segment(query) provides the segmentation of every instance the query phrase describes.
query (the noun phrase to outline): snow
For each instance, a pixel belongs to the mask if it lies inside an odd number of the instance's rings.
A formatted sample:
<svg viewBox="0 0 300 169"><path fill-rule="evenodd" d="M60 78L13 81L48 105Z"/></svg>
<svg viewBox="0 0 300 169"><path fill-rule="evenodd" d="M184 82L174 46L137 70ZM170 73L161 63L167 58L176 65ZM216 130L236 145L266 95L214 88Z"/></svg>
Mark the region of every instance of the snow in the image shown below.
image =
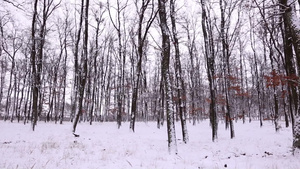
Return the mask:
<svg viewBox="0 0 300 169"><path fill-rule="evenodd" d="M295 5L293 8L294 11L291 12L291 19L292 23L291 23L294 29L294 31L298 33L299 34L300 32L300 19L298 14L297 16L296 10L297 12L296 8L297 9L296 7L300 7L297 5L297 2L290 0L288 0L287 4ZM300 37L299 35L297 36Z"/></svg>
<svg viewBox="0 0 300 169"><path fill-rule="evenodd" d="M289 168L293 169L300 168L299 154L292 156L292 133L291 128L282 128L276 134L274 126L271 122L264 122L264 126L260 129L258 120L251 123L242 124L242 122L235 123L236 138L231 140L229 131L225 131L224 127L219 127L218 141L214 142L211 141L211 130L209 125L209 121L204 121L194 126L188 123L190 141L186 145L179 138L178 143L178 155L168 153L166 124L160 129L156 129L156 123L152 122L146 123L136 122L136 133L131 132L129 128L129 123L123 123L121 129L117 129L116 123L94 123L92 126L87 123L79 123L77 130L81 137L74 137L71 132L72 128L72 123L66 122L62 125L51 123L39 122L34 133L31 129L30 125L24 125L21 123L13 123L0 121L0 149L1 153L0 157L0 168L47 168L51 169L56 168L70 168L74 169L79 168L106 168L110 169L119 168L165 168L169 169L173 168L177 169L190 168L196 169L213 168L241 168L245 169L266 168ZM177 138L181 137L180 122L176 123L176 130ZM283 121L279 122L283 125Z"/></svg>

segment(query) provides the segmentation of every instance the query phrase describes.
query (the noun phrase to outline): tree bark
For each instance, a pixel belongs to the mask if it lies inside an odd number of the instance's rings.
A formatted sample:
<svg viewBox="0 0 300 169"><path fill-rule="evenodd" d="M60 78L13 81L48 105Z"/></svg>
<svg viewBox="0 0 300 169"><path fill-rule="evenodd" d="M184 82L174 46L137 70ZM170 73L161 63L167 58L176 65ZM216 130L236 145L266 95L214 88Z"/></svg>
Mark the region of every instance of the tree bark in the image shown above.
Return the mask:
<svg viewBox="0 0 300 169"><path fill-rule="evenodd" d="M166 7L166 3L165 0L158 0L159 11L160 25L162 36L162 73L165 92L166 102L167 125L168 141L168 145L169 153L173 153L177 154L177 146L175 130L174 112L172 102L172 94L171 87L169 70L170 58L170 42L169 29L167 23Z"/></svg>
<svg viewBox="0 0 300 169"><path fill-rule="evenodd" d="M37 10L37 6L38 0L35 0L34 5L34 12L32 20L31 35L31 57L32 75L32 115L32 128L34 132L35 128L35 127L37 123L38 113L38 98L39 94L37 78L36 61L36 41L35 32L36 28Z"/></svg>
<svg viewBox="0 0 300 169"><path fill-rule="evenodd" d="M172 26L173 42L175 49L175 70L177 93L177 99L178 99L177 103L179 108L179 112L182 130L182 135L184 144L185 143L187 143L189 139L188 136L188 132L186 122L186 114L185 99L184 99L186 94L185 89L184 78L183 80L182 73L180 57L179 42L177 33L176 22L175 4L175 0L170 0L170 15Z"/></svg>
<svg viewBox="0 0 300 169"><path fill-rule="evenodd" d="M135 78L134 83L131 106L131 112L130 127L133 131L134 133L135 129L135 124L137 108L138 91L139 87L140 79L142 71L142 63L144 52L144 47L147 35L150 28L158 12L154 10L154 1L152 1L152 4L150 4L151 0L142 0L141 8L140 8L138 12L139 18L137 36L138 34L138 39L137 52L138 60L136 68L137 73ZM147 21L146 23L147 23L144 29L143 30L143 25L145 18L145 13L149 5L152 5L152 9L150 17Z"/></svg>
<svg viewBox="0 0 300 169"><path fill-rule="evenodd" d="M78 91L79 89L78 104L78 111L75 118L73 125L73 133L75 133L78 121L79 121L79 117L82 115L83 109L83 103L85 87L86 83L87 73L88 52L87 48L88 42L88 16L89 0L86 0L86 4L84 5L84 0L82 0L81 16L81 20L80 18L81 22L84 17L85 21L85 25L83 43L83 54L81 57L81 64L79 74L79 84ZM85 7L85 14L83 9L85 5ZM80 38L79 36L76 38Z"/></svg>
<svg viewBox="0 0 300 169"><path fill-rule="evenodd" d="M205 54L207 69L207 74L209 83L210 99L210 107L209 112L210 118L210 122L212 129L212 141L215 141L217 138L217 132L218 124L217 120L216 103L216 90L214 76L215 78L215 57L213 40L212 29L209 24L208 17L206 13L206 6L204 0L201 0L202 14L202 28L204 39Z"/></svg>
<svg viewBox="0 0 300 169"><path fill-rule="evenodd" d="M232 108L231 103L232 95L230 90L231 86L230 77L231 79L230 64L229 60L230 58L229 46L230 44L228 42L228 33L224 30L229 28L225 27L230 25L226 25L225 20L225 8L223 5L223 0L220 0L219 2L221 14L221 31L220 29L221 35L222 51L224 66L223 66L225 78L224 80L225 88L225 93L226 109L225 118L226 124L229 124L230 128L230 135L232 139L235 135L234 132L232 115ZM228 125L225 126L228 127Z"/></svg>
<svg viewBox="0 0 300 169"><path fill-rule="evenodd" d="M295 1L289 0L279 0L279 1L281 8L280 7L283 16L284 26L284 30L289 32L288 33L290 34L286 34L284 39L286 45L288 40L292 40L293 41L289 44L293 43L294 51L296 58L296 62L299 63L300 61L300 28L299 24L300 20L296 13L295 5ZM298 95L296 100L295 96L295 102L296 110L299 109L291 116L295 116L295 120L293 124L293 144L294 152L300 153L300 109L299 104L300 96ZM296 65L290 65L290 69L294 70L296 66L298 69L298 74L300 69L298 64ZM289 57L293 57L293 54L291 52L291 48L289 51L290 55L285 55L286 58ZM300 84L298 79L298 86L298 91L300 91ZM288 61L292 59L290 58L286 60Z"/></svg>

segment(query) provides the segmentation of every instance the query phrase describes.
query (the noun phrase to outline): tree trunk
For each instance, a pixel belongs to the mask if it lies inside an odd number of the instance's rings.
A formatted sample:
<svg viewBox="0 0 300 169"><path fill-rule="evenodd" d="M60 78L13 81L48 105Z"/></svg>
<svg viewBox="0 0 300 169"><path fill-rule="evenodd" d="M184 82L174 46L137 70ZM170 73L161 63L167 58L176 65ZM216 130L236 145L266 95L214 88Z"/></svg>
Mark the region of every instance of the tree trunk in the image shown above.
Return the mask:
<svg viewBox="0 0 300 169"><path fill-rule="evenodd" d="M173 42L175 49L175 73L177 92L177 100L178 98L177 104L179 108L179 112L182 129L182 135L184 144L185 143L187 143L189 139L188 136L188 134L186 122L186 111L185 104L186 106L184 99L186 94L185 91L185 86L184 81L182 76L182 72L180 59L179 42L177 33L176 22L175 4L174 0L170 0L170 15L172 26Z"/></svg>
<svg viewBox="0 0 300 169"><path fill-rule="evenodd" d="M202 28L204 39L205 55L207 67L207 74L209 83L210 99L210 107L209 112L210 118L210 122L212 129L212 141L215 141L217 138L217 132L218 124L217 120L216 103L216 90L214 77L215 75L215 57L213 40L212 29L209 24L208 17L206 13L206 6L204 0L201 0L202 14Z"/></svg>
<svg viewBox="0 0 300 169"><path fill-rule="evenodd" d="M89 0L86 0L85 9L85 15L83 10L84 6L84 0L82 0L81 15L80 21L81 19L81 22L84 17L85 21L85 26L83 42L83 54L81 57L81 64L79 76L79 85L78 89L79 91L78 102L78 111L75 118L73 125L73 133L75 133L77 124L79 120L79 118L82 114L83 110L83 103L85 87L86 83L87 73L88 49L87 51L88 39L88 16ZM80 38L79 36L76 38Z"/></svg>
<svg viewBox="0 0 300 169"><path fill-rule="evenodd" d="M37 84L37 79L36 60L36 41L35 32L36 28L37 10L37 6L38 0L35 0L34 5L34 12L32 21L31 40L31 57L32 75L32 114L32 128L34 132L35 128L35 127L37 123L38 113L38 98L39 92Z"/></svg>
<svg viewBox="0 0 300 169"><path fill-rule="evenodd" d="M136 76L132 77L135 78L134 83L131 106L131 112L130 127L133 131L134 133L135 129L135 124L137 108L138 91L139 87L140 79L142 71L142 63L144 52L144 48L146 37L154 19L155 19L158 12L155 12L154 7L154 3L152 0L152 9L150 17L147 21L144 32L143 29L143 25L144 21L145 13L151 1L149 0L142 0L141 8L140 8L138 12L139 17L138 28L138 32L137 30L138 37L137 54L138 58L136 70L137 72Z"/></svg>
<svg viewBox="0 0 300 169"><path fill-rule="evenodd" d="M292 39L292 43L293 45L297 63L299 63L300 61L300 35L299 16L297 16L295 6L295 1L289 0L279 0L279 2L281 6L281 13L283 14L284 26L284 30L289 32L284 36L286 36L284 39L287 45L288 41ZM293 96L295 103L294 103L296 107L295 110L299 109L299 110L294 112L296 113L291 115L295 117L293 125L293 144L294 152L300 153L300 112L299 114L300 109L299 104L300 97L298 94L297 99ZM290 57L287 61L291 60L291 57L293 57L293 53L292 55L291 50L290 48L289 51L290 55L285 55L285 58ZM294 70L296 66L298 68L297 72L299 73L300 68L295 65L290 65L290 69ZM300 84L298 80L298 91L300 91Z"/></svg>
<svg viewBox="0 0 300 169"><path fill-rule="evenodd" d="M0 43L0 59L1 57L0 62L1 67L0 70L1 68L0 81L0 103L2 103L3 93L5 78L6 69L5 66L6 68L5 62L6 64L5 60L6 60L4 56L2 56L2 54L3 48L2 50L3 44L3 39L4 35L2 19L0 21L0 40L1 38Z"/></svg>
<svg viewBox="0 0 300 169"><path fill-rule="evenodd" d="M231 86L230 77L231 79L230 64L229 60L230 58L229 49L228 36L226 32L225 33L225 29L229 29L224 26L228 26L225 22L225 9L223 5L223 0L220 0L219 2L221 13L221 36L222 50L224 69L224 73L225 77L224 82L225 86L224 90L225 90L226 112L226 116L225 121L226 119L226 124L229 124L230 128L230 135L232 139L235 136L233 126L233 119L231 113L232 115L232 108L231 103L232 95L230 90Z"/></svg>
<svg viewBox="0 0 300 169"><path fill-rule="evenodd" d="M170 52L170 42L169 31L167 23L166 4L167 3L163 0L158 0L159 11L160 25L162 36L162 73L164 85L166 101L167 126L168 140L168 145L169 153L173 153L177 154L177 147L175 129L174 112L172 102L172 96L170 76L169 72Z"/></svg>

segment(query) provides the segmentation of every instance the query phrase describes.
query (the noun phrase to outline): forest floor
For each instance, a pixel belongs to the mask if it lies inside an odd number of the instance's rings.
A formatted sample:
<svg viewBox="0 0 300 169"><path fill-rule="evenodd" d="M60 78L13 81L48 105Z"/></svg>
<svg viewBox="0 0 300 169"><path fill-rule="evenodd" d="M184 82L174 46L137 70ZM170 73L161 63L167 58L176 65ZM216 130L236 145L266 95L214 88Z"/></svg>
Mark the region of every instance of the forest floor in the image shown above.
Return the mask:
<svg viewBox="0 0 300 169"><path fill-rule="evenodd" d="M157 129L156 123L152 122L145 123L141 122L136 124L136 132L134 133L129 130L129 123L123 123L121 128L117 129L116 123L109 122L105 123L94 123L92 126L87 123L80 123L77 127L77 133L81 137L74 137L71 131L72 123L66 122L62 125L51 123L39 122L35 131L31 131L31 124L25 125L21 123L13 123L0 121L0 168L11 169L21 168L22 169L41 169L46 168L75 169L79 168L86 169L102 168L113 169L141 168L184 169L202 169L206 168L211 169L231 168L244 169L261 169L265 168L272 169L300 169L300 164L299 155L293 156L291 151L292 141L292 133L291 128L282 127L279 132L275 132L274 125L270 122L265 122L261 129L258 122L246 123L238 122L234 124L236 135L235 139L230 139L230 135L229 130L225 130L224 123L219 123L218 138L216 142L211 142L211 130L208 121L203 121L194 126L188 123L189 139L188 145L183 143L181 137L181 128L178 122L176 125L178 152L177 156L168 154L166 124L161 129Z"/></svg>

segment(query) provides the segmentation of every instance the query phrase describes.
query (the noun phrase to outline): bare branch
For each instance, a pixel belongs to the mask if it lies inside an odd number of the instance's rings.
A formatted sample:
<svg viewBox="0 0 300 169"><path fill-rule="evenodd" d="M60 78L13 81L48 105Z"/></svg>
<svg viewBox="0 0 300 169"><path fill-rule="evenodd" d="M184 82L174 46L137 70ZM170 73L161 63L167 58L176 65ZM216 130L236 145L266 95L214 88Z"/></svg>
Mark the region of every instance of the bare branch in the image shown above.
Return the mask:
<svg viewBox="0 0 300 169"><path fill-rule="evenodd" d="M22 4L18 3L8 0L2 0L7 3L8 3L21 10L24 11Z"/></svg>

